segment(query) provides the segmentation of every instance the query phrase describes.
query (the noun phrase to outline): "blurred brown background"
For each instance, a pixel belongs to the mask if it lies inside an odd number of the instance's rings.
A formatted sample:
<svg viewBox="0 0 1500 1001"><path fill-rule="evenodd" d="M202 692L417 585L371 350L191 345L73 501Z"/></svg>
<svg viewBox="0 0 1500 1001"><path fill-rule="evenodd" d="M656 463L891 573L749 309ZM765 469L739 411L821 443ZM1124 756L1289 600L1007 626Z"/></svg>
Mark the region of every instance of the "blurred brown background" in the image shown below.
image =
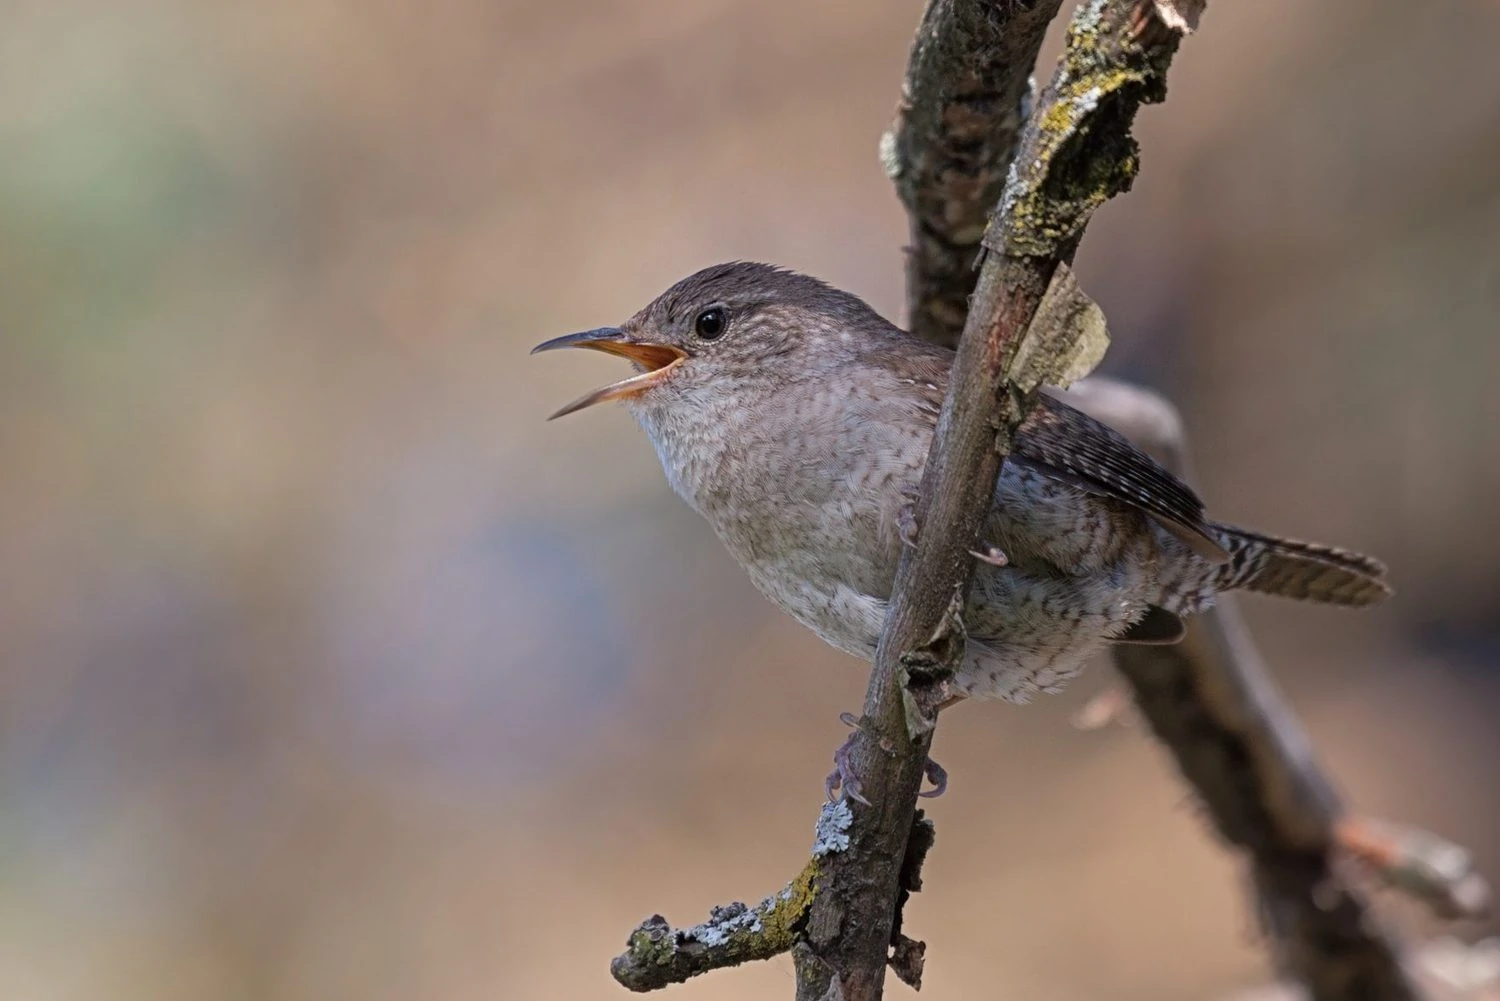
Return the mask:
<svg viewBox="0 0 1500 1001"><path fill-rule="evenodd" d="M543 337L623 319L676 277L720 259L762 258L817 273L898 314L904 217L876 161L921 5L675 0L646 2L11 0L0 55L0 997L28 1001L92 999L335 1001L622 997L606 972L628 929L655 909L689 923L714 903L773 891L803 860L842 710L858 706L866 669L827 649L760 599L694 516L671 497L646 442L619 409L543 423L549 410L620 372L607 358L525 355ZM1166 389L1187 411L1210 506L1227 520L1370 550L1391 562L1399 598L1364 615L1247 601L1258 636L1328 762L1358 805L1457 837L1500 877L1500 527L1500 403L1500 250L1500 5L1491 0L1214 3L1173 68L1170 102L1141 116L1144 169L1135 191L1099 213L1078 267L1117 335L1107 369ZM1266 969L1236 863L1207 836L1169 762L1140 732L1077 733L1067 717L1109 677L1104 664L1061 699L960 709L938 738L953 790L932 806L940 835L910 927L930 942L927 994L934 998L1199 999L1257 980ZM785 961L705 977L673 996L731 1001L791 994ZM1402 926L1422 930L1416 911L1392 902Z"/></svg>

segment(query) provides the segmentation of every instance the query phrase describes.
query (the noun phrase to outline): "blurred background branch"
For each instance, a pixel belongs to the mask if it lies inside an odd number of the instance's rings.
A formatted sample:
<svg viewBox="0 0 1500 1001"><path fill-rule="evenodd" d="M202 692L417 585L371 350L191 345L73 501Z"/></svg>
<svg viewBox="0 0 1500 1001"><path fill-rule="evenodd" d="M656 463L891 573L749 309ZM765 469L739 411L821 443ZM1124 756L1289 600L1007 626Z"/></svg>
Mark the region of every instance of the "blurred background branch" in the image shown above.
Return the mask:
<svg viewBox="0 0 1500 1001"><path fill-rule="evenodd" d="M1443 937L1423 944L1415 949L1410 962L1412 978L1432 1001L1500 1001L1500 939L1490 938L1471 944L1455 938ZM1315 996L1303 985L1288 981L1238 992L1220 1001L1315 1001Z"/></svg>
<svg viewBox="0 0 1500 1001"><path fill-rule="evenodd" d="M1401 1001L1422 996L1405 972L1401 955L1363 899L1334 869L1335 829L1344 813L1330 782L1313 757L1305 733L1276 690L1230 596L1222 596L1213 610L1189 620L1187 639L1174 647L1115 646L1114 662L1135 691L1135 704L1177 761L1222 836L1248 854L1266 925L1271 933L1279 966L1306 986L1315 1001ZM1078 405L1126 434L1180 475L1189 476L1182 426L1163 399L1119 384L1081 385L1072 397Z"/></svg>

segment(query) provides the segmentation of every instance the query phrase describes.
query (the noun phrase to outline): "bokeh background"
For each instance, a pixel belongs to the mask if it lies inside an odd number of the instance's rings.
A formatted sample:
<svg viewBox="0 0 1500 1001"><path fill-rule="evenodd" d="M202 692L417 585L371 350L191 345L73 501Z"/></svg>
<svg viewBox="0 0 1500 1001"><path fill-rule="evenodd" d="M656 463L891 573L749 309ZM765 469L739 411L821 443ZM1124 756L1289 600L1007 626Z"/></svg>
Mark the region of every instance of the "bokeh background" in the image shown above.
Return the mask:
<svg viewBox="0 0 1500 1001"><path fill-rule="evenodd" d="M669 494L647 443L619 409L543 423L551 409L620 372L603 356L525 356L543 337L623 319L678 276L720 259L766 259L822 275L898 318L904 217L874 153L893 108L920 2L415 0L10 0L0 38L0 997L22 1001L378 1001L621 997L606 970L629 928L655 910L688 924L714 903L773 891L803 860L842 710L859 705L866 669L821 645L757 596L701 523ZM1135 191L1101 211L1078 260L1083 282L1109 313L1117 340L1105 369L1165 389L1188 414L1206 497L1222 518L1376 552L1392 565L1399 597L1362 615L1247 600L1258 637L1328 763L1358 806L1450 834L1500 876L1500 404L1500 251L1500 4L1483 0L1214 3L1172 69L1170 102L1141 115L1144 169ZM1104 663L1065 695L1026 707L967 706L944 725L937 749L955 783L931 808L940 836L909 926L928 941L932 998L1199 999L1257 982L1267 971L1237 863L1212 841L1165 755L1137 730L1076 731L1069 715L1110 680ZM708 1001L790 996L786 960L696 980L673 996ZM1393 921L1425 932L1415 910L1392 901Z"/></svg>

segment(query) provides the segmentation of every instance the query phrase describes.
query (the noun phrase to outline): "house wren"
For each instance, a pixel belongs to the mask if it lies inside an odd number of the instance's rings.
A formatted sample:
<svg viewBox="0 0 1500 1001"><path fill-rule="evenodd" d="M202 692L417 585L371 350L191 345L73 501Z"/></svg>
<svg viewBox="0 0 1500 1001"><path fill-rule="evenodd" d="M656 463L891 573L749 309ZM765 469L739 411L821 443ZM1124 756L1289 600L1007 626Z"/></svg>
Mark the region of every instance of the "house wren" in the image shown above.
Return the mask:
<svg viewBox="0 0 1500 1001"><path fill-rule="evenodd" d="M621 399L648 434L674 491L703 516L762 593L833 646L868 661L874 657L902 546L916 530L910 513L947 384L953 353L900 331L856 297L810 277L762 264L734 263L707 268L677 283L624 324L548 340L533 351L582 346L626 357L638 374L583 396L554 417L607 400ZM1208 607L1218 592L1234 588L1343 605L1368 605L1390 594L1380 562L1349 551L1263 535L1205 520L1201 500L1185 485L1111 428L1044 394L1021 425L997 481L963 623L967 634L965 658L952 683L958 695L1023 702L1037 692L1055 692L1079 672L1087 656L1110 643L1170 643L1182 637L1181 615Z"/></svg>

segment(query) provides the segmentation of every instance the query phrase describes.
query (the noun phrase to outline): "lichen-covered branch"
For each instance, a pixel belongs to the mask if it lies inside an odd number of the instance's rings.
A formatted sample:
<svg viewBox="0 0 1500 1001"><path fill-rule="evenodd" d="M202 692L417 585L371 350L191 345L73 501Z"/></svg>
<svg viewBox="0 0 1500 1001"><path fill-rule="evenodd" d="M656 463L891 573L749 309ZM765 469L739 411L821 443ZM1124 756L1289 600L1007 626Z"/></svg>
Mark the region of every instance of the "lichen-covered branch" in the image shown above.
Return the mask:
<svg viewBox="0 0 1500 1001"><path fill-rule="evenodd" d="M716 969L772 958L790 950L795 942L797 929L805 918L818 872L818 862L810 860L801 873L779 892L752 908L738 902L712 909L708 921L684 930L675 929L659 914L645 920L629 935L627 951L611 962L611 973L620 984L636 992L655 990Z"/></svg>
<svg viewBox="0 0 1500 1001"><path fill-rule="evenodd" d="M644 992L659 989L709 971L773 957L791 950L803 929L824 876L826 859L848 849L852 814L846 800L824 805L820 814L811 856L801 872L782 889L753 907L737 902L713 908L707 921L687 929L674 929L660 914L643 921L629 936L626 951L611 962L611 973L619 983L633 991Z"/></svg>
<svg viewBox="0 0 1500 1001"><path fill-rule="evenodd" d="M814 903L826 889L832 860L850 849L854 817L848 799L825 803L820 813L810 857L800 873L783 888L752 907L738 901L712 909L706 922L684 929L675 929L659 914L644 920L627 938L627 950L611 962L611 973L619 984L635 992L650 992L717 969L770 958L791 951L797 958L799 971L816 970L819 962L807 944ZM907 983L919 987L923 964L924 945L900 934L901 911L908 896L921 889L921 868L934 839L933 825L917 810L898 875L898 898L894 913L892 969ZM827 980L813 997L822 999L827 991Z"/></svg>
<svg viewBox="0 0 1500 1001"><path fill-rule="evenodd" d="M908 323L913 334L952 348L964 326L981 237L1003 189L1011 160L1029 109L1031 75L1044 36L1061 0L930 0L914 40L896 120L882 141L882 159L908 212L910 229L907 263Z"/></svg>
<svg viewBox="0 0 1500 1001"><path fill-rule="evenodd" d="M1164 100L1166 71L1181 36L1161 20L1152 1L1087 0L1072 17L1061 62L1023 134L1022 146L1013 160L1000 208L982 241L987 249L1011 257L1044 261L1070 258L1093 211L1110 197L1128 189L1139 167L1138 148L1129 130L1140 104Z"/></svg>
<svg viewBox="0 0 1500 1001"><path fill-rule="evenodd" d="M916 545L901 558L851 757L873 804L856 810L849 850L831 859L823 888L812 904L804 948L797 950L799 998L841 997L853 1001L880 998L890 950L903 859L936 713L963 652L962 612L971 580L979 523L991 503L996 475L1039 384L1062 358L1076 354L1079 327L1031 323L1052 281L1071 255L1093 206L1124 187L1136 166L1128 129L1140 103L1162 97L1164 72L1177 44L1177 33L1161 23L1150 0L1092 0L1074 17L1060 69L1028 120L1017 157L1027 168L1012 171L985 243L991 251L982 262L924 472L916 512L921 531Z"/></svg>

